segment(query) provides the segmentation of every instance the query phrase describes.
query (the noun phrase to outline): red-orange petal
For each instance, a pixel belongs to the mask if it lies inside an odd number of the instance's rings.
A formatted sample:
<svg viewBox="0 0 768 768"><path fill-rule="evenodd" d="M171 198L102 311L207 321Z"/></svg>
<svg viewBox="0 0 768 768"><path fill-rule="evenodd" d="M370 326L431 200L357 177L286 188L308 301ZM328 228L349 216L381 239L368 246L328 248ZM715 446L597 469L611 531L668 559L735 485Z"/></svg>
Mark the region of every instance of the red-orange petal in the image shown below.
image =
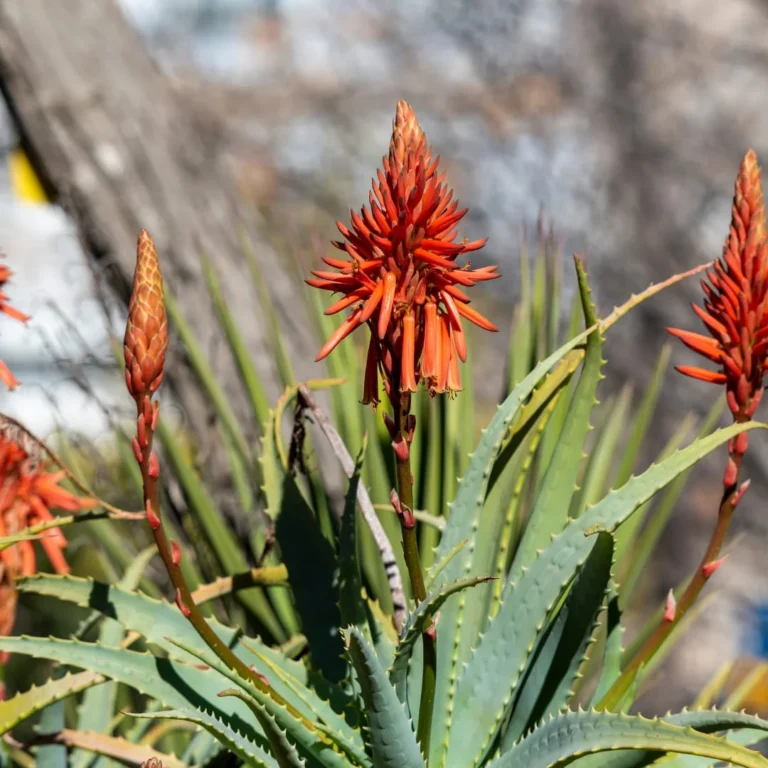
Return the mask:
<svg viewBox="0 0 768 768"><path fill-rule="evenodd" d="M457 355L452 346L451 345L450 355L447 388L450 394L462 391L461 381L458 363ZM455 339L455 332L454 334L454 341Z"/></svg>
<svg viewBox="0 0 768 768"><path fill-rule="evenodd" d="M438 255L417 247L413 253L414 258L429 264L451 270L455 269L455 263Z"/></svg>
<svg viewBox="0 0 768 768"><path fill-rule="evenodd" d="M447 313L441 313L439 317L440 325L440 349L438 361L438 371L436 392L445 392L447 387L451 353L451 323Z"/></svg>
<svg viewBox="0 0 768 768"><path fill-rule="evenodd" d="M415 375L415 319L412 312L408 312L403 318L402 322L403 330L401 365L401 392L417 392L417 385Z"/></svg>
<svg viewBox="0 0 768 768"><path fill-rule="evenodd" d="M368 295L367 289L357 289L339 300L326 309L324 313L326 315L333 315L359 301L360 301Z"/></svg>
<svg viewBox="0 0 768 768"><path fill-rule="evenodd" d="M363 312L361 316L361 322L366 322L368 321L379 304L382 298L384 290L384 285L383 281L379 280L376 285L376 287L367 300L363 308Z"/></svg>
<svg viewBox="0 0 768 768"><path fill-rule="evenodd" d="M466 336L461 322L459 321L458 325L453 327L453 340L457 355L462 362L466 362L467 356Z"/></svg>
<svg viewBox="0 0 768 768"><path fill-rule="evenodd" d="M424 304L424 314L425 318L424 331L424 349L421 364L421 376L425 379L431 379L437 376L437 352L439 340L439 330L437 314L437 305L431 301Z"/></svg>
<svg viewBox="0 0 768 768"><path fill-rule="evenodd" d="M360 324L360 318L362 313L362 309L357 309L353 313L329 338L323 346L314 361L318 362L325 358L336 346Z"/></svg>
<svg viewBox="0 0 768 768"><path fill-rule="evenodd" d="M682 340L684 344L694 351L703 355L714 362L720 362L724 353L715 339L695 333L674 328L667 327L667 330L670 334Z"/></svg>
<svg viewBox="0 0 768 768"><path fill-rule="evenodd" d="M373 404L374 409L379 402L378 375L379 347L377 339L371 333L368 350L366 364L364 379L364 387L362 404Z"/></svg>
<svg viewBox="0 0 768 768"><path fill-rule="evenodd" d="M699 317L709 329L721 336L729 335L725 326L696 304L692 304L692 309Z"/></svg>
<svg viewBox="0 0 768 768"><path fill-rule="evenodd" d="M6 385L8 389L12 390L19 386L19 383L5 363L0 359L0 380Z"/></svg>
<svg viewBox="0 0 768 768"><path fill-rule="evenodd" d="M676 370L683 374L702 381L718 384L723 384L727 382L727 377L722 372L715 372L696 367L683 365L679 366L676 366Z"/></svg>
<svg viewBox="0 0 768 768"><path fill-rule="evenodd" d="M388 271L384 278L383 292L377 330L378 338L383 339L387 332L391 317L394 304L394 298L397 285L397 279L393 271Z"/></svg>
<svg viewBox="0 0 768 768"><path fill-rule="evenodd" d="M466 305L460 302L455 304L457 311L471 322L483 329L492 332L497 332L498 328L491 322L477 311Z"/></svg>

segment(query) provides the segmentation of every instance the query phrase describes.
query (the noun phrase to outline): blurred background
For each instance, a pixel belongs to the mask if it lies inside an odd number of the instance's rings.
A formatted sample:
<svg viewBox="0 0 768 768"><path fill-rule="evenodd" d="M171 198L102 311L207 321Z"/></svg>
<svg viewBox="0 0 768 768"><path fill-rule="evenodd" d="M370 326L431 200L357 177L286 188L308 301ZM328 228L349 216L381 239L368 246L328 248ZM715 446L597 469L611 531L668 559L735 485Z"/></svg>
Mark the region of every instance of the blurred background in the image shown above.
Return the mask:
<svg viewBox="0 0 768 768"><path fill-rule="evenodd" d="M519 294L518 259L521 240L532 241L541 211L562 245L566 308L573 292L570 253L585 252L598 308L604 313L647 285L719 255L728 228L733 179L745 149L768 154L768 4L761 0L646 0L629 4L606 0L172 0L1 0L0 21L0 244L15 275L9 291L14 304L34 317L26 328L3 322L0 351L24 387L13 393L0 392L0 407L45 439L60 427L97 443L109 434L109 414L130 412L108 338L122 323L138 228L146 225L158 244L169 282L225 386L233 375L201 276L198 255L203 250L217 267L229 308L238 319L276 397L274 366L263 343L271 332L245 276L239 233L249 233L299 376L319 375L311 362L317 340L296 292L296 266L306 269L335 234L334 222L366 202L371 177L387 147L396 101L411 102L463 205L470 206L461 234L491 239L475 263L500 263L504 278L488 285L480 301L503 332L476 340L474 368L478 412L484 415L499 395L505 374L497 362L508 346L514 303ZM729 559L682 651L673 654L642 703L647 711L680 707L728 660L766 656L768 445L755 434L747 471L754 483L739 511ZM713 524L724 456L719 454L696 469L643 585L644 613L630 620L630 632L698 562ZM698 299L698 285L689 280L632 312L608 337L603 397L630 381L641 392L650 379L669 325L696 329L689 302ZM704 414L722 392L670 372L643 457L649 463L688 412ZM199 437L210 430L210 416L182 359L172 384L179 415ZM680 344L672 361L692 362ZM233 386L235 412L245 407Z"/></svg>

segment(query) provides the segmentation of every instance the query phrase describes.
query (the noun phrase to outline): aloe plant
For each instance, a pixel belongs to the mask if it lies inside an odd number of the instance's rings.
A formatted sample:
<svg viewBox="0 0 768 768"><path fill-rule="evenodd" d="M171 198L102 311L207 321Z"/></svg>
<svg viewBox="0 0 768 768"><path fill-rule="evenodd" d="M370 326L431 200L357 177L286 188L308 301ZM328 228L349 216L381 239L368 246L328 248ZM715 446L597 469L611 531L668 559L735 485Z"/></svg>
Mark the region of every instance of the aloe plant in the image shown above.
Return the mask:
<svg viewBox="0 0 768 768"><path fill-rule="evenodd" d="M596 402L605 334L632 308L702 268L654 284L602 318L597 314L582 263L575 259L577 301L564 337L559 326L560 274L553 241L542 233L533 269L522 259L523 296L515 318L503 400L479 436L474 434L467 391L450 401L440 390L458 389L454 370L423 374L437 398L392 393L393 383L417 378L407 364L393 377L383 349L374 344L376 381L367 375L365 399L380 399L379 372L392 403L402 409L388 425L349 399L357 380L323 379L295 383L284 353L279 356L286 389L272 409L211 272L207 273L262 436L257 452L250 446L177 311L169 312L219 414L243 509L254 519L253 552L244 551L222 517L196 468L162 418L156 394L164 370L166 316L158 260L150 236L142 231L125 347L128 390L137 404L137 429L126 459L145 500L141 516L111 507L87 513L102 526L140 526L152 539L114 584L66 574L29 573L15 582L18 593L88 610L87 618L71 637L0 637L0 651L54 662L49 680L0 702L0 733L9 734L42 711L38 733L4 740L5 757L15 764L98 765L121 764L206 765L230 752L242 764L258 766L485 766L535 768L575 764L581 766L712 765L768 766L768 761L752 748L768 731L768 722L752 714L706 709L716 690L711 686L695 708L653 719L629 714L648 672L669 649L668 639L716 568L726 525L743 493L729 463L746 449L746 434L767 426L751 419L749 394L742 388L728 397L735 424L715 431L706 419L689 445L680 447L695 424L687 417L655 463L634 474L670 353L663 350L655 376L632 419L629 389L599 407ZM703 562L691 581L626 651L623 647L623 617L636 583L693 465L722 446L730 451L720 522ZM344 503L336 504L319 473L305 462L306 439L318 448L327 443L346 479ZM198 529L175 529L159 484L166 471L178 478ZM162 561L174 592L170 601L137 588L155 554ZM74 525L78 514L0 539L0 554L54 526ZM331 375L358 373L355 348L346 346L328 360ZM400 139L425 149L406 105L399 108ZM103 503L69 470L66 478L95 506ZM750 256L765 251L764 223L750 241ZM328 389L333 410L327 414L314 393ZM203 584L207 556L215 561L215 578ZM336 342L347 329L323 319ZM255 525L255 509L264 509L267 525ZM749 205L757 230L761 208ZM220 620L243 612L243 624ZM152 448L156 434L165 460Z"/></svg>

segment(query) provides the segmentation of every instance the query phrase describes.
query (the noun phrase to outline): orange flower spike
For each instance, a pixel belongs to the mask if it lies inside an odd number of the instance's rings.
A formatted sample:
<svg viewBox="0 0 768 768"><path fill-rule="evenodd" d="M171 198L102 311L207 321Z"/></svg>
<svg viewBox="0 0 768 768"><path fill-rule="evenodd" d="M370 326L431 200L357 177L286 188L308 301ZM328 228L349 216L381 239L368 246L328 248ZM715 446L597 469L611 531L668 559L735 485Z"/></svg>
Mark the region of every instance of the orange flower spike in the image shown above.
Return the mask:
<svg viewBox="0 0 768 768"><path fill-rule="evenodd" d="M730 229L721 258L707 274L708 282L702 281L705 298L703 307L693 306L694 312L702 321L710 337L677 329L667 329L691 349L720 366L720 371L711 371L693 366L678 366L677 370L686 375L708 382L726 385L728 406L737 420L742 421L752 416L762 390L763 380L768 363L768 344L764 343L768 335L768 243L766 239L766 221L759 167L755 153L751 150L744 156L736 178Z"/></svg>
<svg viewBox="0 0 768 768"><path fill-rule="evenodd" d="M168 342L168 328L163 293L163 283L156 250L151 235L143 228L139 233L137 247L137 259L124 342L127 387L130 393L138 403L146 396L156 391L162 381L163 369Z"/></svg>
<svg viewBox="0 0 768 768"><path fill-rule="evenodd" d="M334 247L346 253L352 260L322 258L326 265L337 271L315 271L308 285L344 295L328 310L328 314L350 307L357 322L348 321L322 346L320 360L358 325L367 324L380 343L377 347L377 369L384 378L386 391L413 391L416 371L432 393L447 391L451 356L443 355L444 332L438 316L450 313L452 330L447 328L449 342L455 343L457 362L467 357L466 341L461 322L461 316L486 330L495 331L497 327L473 309L466 308L471 298L457 286L467 287L499 277L495 265L472 269L468 263L461 263L459 258L485 246L486 239L460 239L457 226L465 214L439 170L439 157L434 157L412 108L402 100L397 106L389 150L376 174L368 200L369 207L350 213L351 226L336 222L343 239L333 242ZM397 362L396 355L408 353L409 358ZM356 316L358 304L363 303L363 315ZM400 370L399 381L390 380ZM365 368L369 374L373 369L372 363ZM407 324L414 322L413 335ZM413 339L413 361L409 357ZM366 392L372 391L366 379Z"/></svg>

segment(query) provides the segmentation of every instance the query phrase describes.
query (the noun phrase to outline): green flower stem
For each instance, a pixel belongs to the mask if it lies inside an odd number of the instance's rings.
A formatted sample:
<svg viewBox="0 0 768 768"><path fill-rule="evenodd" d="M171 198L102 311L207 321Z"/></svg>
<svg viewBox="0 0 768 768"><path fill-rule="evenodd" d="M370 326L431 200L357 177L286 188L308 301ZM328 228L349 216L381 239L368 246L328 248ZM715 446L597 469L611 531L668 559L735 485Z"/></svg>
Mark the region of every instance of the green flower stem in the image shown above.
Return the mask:
<svg viewBox="0 0 768 768"><path fill-rule="evenodd" d="M297 719L314 730L311 724L240 659L231 650L210 627L197 605L182 574L179 562L174 562L172 549L161 522L156 526L150 525L158 550L176 592L179 607L203 640L222 662L283 706ZM153 430L148 423L145 428L147 445L141 446L141 470L145 507L148 513L152 512L161 521L159 500L158 477L153 477L149 470L152 454ZM143 403L141 399L137 404L139 416L143 411Z"/></svg>
<svg viewBox="0 0 768 768"><path fill-rule="evenodd" d="M719 508L717 522L707 549L696 571L677 604L674 618L670 621L662 618L660 623L639 649L597 706L599 710L615 711L620 705L633 684L642 667L656 654L691 606L712 574L708 574L704 566L717 560L728 531L738 498L738 478L743 455L731 452L729 457L736 465L736 480L731 490L724 495Z"/></svg>
<svg viewBox="0 0 768 768"><path fill-rule="evenodd" d="M404 458L396 452L396 465L397 491L403 514L398 515L402 529L404 557L409 573L414 598L418 604L426 599L426 591L423 571L421 565L413 511L414 507L412 476L409 451ZM435 630L430 621L423 635L423 672L417 736L423 754L428 756L431 731L435 692L437 655ZM410 410L410 396L404 393L393 403L396 413L396 433L407 445L408 421Z"/></svg>

